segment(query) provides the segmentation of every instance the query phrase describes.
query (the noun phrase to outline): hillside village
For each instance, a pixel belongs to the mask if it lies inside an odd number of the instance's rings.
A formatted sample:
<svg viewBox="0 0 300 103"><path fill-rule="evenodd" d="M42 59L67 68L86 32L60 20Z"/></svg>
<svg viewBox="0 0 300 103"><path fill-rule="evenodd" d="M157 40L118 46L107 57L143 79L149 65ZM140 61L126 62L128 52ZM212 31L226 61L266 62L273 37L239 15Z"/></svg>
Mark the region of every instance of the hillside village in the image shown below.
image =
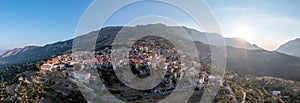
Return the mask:
<svg viewBox="0 0 300 103"><path fill-rule="evenodd" d="M107 71L112 71L113 63L111 59L111 48L104 48L104 49L95 53L95 57L88 59L81 60L75 59L88 53L84 51L71 54L66 54L54 57L44 62L42 62L36 65L37 71L33 70L34 71L25 70L24 72L20 73L15 76L17 82L10 85L9 89L2 91L9 94L11 93L16 95L9 97L3 97L3 101L12 101L16 100L18 101L27 100L28 98L32 98L28 101L42 100L47 101L52 100L48 97L55 97L55 95L51 94L53 96L46 92L56 92L53 94L68 96L75 92L80 92L79 88L75 85L79 82L89 84L87 83L95 81L98 75L91 75L93 74L84 70L87 68L96 68L101 77L103 71ZM197 85L197 88L203 89L209 76L209 75L206 71L197 72L195 68L197 67L199 69L203 67L195 61L190 64L189 69L179 69L184 66L181 62L178 62L178 55L176 52L176 50L163 43L157 43L157 41L150 41L153 45L145 45L145 42L133 47L131 52L129 54L129 59L132 71L138 77L142 78L147 77L152 69L166 71L166 75L162 82L153 91L146 93L141 92L142 95L160 93L164 91L170 91L174 90L177 84L177 79L184 75L190 75L196 79L192 79L195 84L190 85ZM14 89L15 92L11 92L13 88L19 88L27 85L31 85L32 90L41 90L37 93L44 93L43 97L32 97L28 96L24 97L15 94L20 90L18 89ZM117 84L113 82L116 77L110 77L108 78L101 78L105 85L107 83L115 85ZM154 57L158 61L163 61L161 62L150 62ZM122 65L124 60L120 60L116 63ZM131 95L125 95L129 97L134 97L138 95L133 94ZM156 44L161 44L160 47L156 47ZM9 70L4 70L4 72L9 72ZM4 82L3 86L8 86ZM75 99L67 99L71 101ZM111 76L110 74L105 76ZM123 95L122 93L117 95ZM109 72L104 73L109 74Z"/></svg>
<svg viewBox="0 0 300 103"><path fill-rule="evenodd" d="M271 77L259 77L248 75L238 74L230 72L227 72L224 80L219 76L210 75L210 65L201 63L196 61L185 61L186 64L179 60L179 55L176 49L168 44L159 41L152 40L140 41L130 49L132 50L126 56L123 50L115 50L108 47L93 53L96 55L89 58L83 58L88 55L92 52L83 51L74 53L68 53L54 57L48 60L40 62L36 64L29 64L22 66L16 66L18 71L15 76L12 77L15 82L7 82L2 79L1 88L1 101L6 101L49 102L61 101L70 102L86 102L83 95L81 94L82 90L78 87L78 83L85 84L96 82L101 76L101 80L110 92L119 99L129 102L134 102L138 101L143 102L152 102L159 101L173 92L178 83L178 78L189 77L191 81L185 85L195 86L196 88L190 102L198 101L195 96L201 96L208 85L209 87L208 80L212 80L223 84L214 101L215 102L248 102L252 101L263 102L299 102L299 92L300 83L296 81L287 80ZM137 91L127 87L118 79L114 72L115 69L124 69L125 65L129 65L133 74L140 78L145 78L155 71L165 71L165 75L161 83L153 89L145 91ZM129 59L124 59L112 60L111 56L113 52L122 57L126 57ZM0 71L3 73L14 73L9 71L12 69L5 69ZM89 72L89 69L92 69L98 73ZM22 68L29 67L22 72ZM91 91L89 87L85 86Z"/></svg>
<svg viewBox="0 0 300 103"><path fill-rule="evenodd" d="M197 84L190 84L192 85L196 85L198 89L203 89L207 83L208 78L218 78L209 75L206 71L198 71L194 68L202 69L202 65L197 63L196 61L190 62L189 66L185 66L180 62L178 62L178 55L175 49L171 48L165 44L160 44L159 48L155 46L157 41L150 40L150 45L143 42L137 42L141 43L136 46L132 47L132 51L129 52L129 64L132 71L137 77L144 78L150 75L151 70L152 71L158 70L167 71L162 83L151 92L146 94L159 93L163 91L167 91L174 90L177 84L177 79L181 77L181 75L190 75L195 78L193 82ZM83 69L88 68L94 68L96 67L101 77L105 77L101 79L109 88L111 87L107 84L117 85L119 82L114 83L113 81L118 81L116 77L111 72L113 72L113 62L110 57L112 52L111 48L106 48L102 50L95 53L96 54L94 58L82 60L76 60L74 56L86 55L89 52L77 52L77 55L71 54L67 54L55 57L41 65L42 71L53 72L60 71L64 76L64 77L74 81L86 83L92 82L96 77L98 75L93 75ZM116 64L118 64L118 67L122 68L122 64L124 64L123 59L119 59ZM48 80L48 78L41 78L41 80ZM150 61L155 58L155 63ZM133 97L136 95L128 95L126 96ZM111 88L122 88L112 86ZM74 69L76 65L78 69ZM184 66L186 68L179 69ZM118 55L125 54L122 53Z"/></svg>

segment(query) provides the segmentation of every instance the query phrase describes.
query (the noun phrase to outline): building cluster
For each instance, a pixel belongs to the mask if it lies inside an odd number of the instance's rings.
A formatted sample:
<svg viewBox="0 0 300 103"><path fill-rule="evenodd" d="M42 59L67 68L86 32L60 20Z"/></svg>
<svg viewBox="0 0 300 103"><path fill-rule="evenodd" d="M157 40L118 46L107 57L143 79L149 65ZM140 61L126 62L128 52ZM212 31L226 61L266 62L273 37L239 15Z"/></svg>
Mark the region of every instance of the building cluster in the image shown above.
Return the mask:
<svg viewBox="0 0 300 103"><path fill-rule="evenodd" d="M202 68L201 64L195 61L183 61L189 64L183 64L181 60L178 52L175 47L167 43L162 42L155 40L147 40L143 41L139 41L134 45L130 48L130 51L126 51L125 49L117 49L105 48L95 53L87 52L78 52L71 54L67 54L55 57L50 60L46 61L41 67L42 70L51 72L56 71L61 71L65 76L78 81L84 82L88 82L97 78L90 73L85 71L85 69L90 68L97 68L101 76L101 71L112 71L118 67L122 69L123 65L128 65L132 71L137 77L144 78L148 77L153 71L157 70L166 71L165 75L161 83L153 89L153 92L159 92L163 91L172 90L177 86L179 78L189 76L192 81L198 88L203 88L207 82L207 78L213 78L213 76L210 76L204 71L199 70ZM101 78L103 82L113 82L115 77L108 77L111 79L103 79ZM116 53L113 55L122 56L116 60L112 60L112 53ZM96 55L90 55L94 53Z"/></svg>
<svg viewBox="0 0 300 103"><path fill-rule="evenodd" d="M182 77L182 75L186 76L191 77L192 82L199 88L203 88L208 83L205 83L209 77L213 79L215 76L209 76L205 71L199 70L202 68L201 64L195 61L183 61L189 64L183 64L180 60L180 56L175 47L169 44L161 42L154 40L148 40L144 41L139 41L134 45L129 50L120 48L121 49L116 49L112 50L108 48L102 50L98 52L96 56L98 64L97 66L100 70L107 69L105 71L109 71L108 69L112 69L110 71L112 71L118 67L122 70L123 65L129 65L131 70L137 77L144 78L148 77L153 71L157 70L161 70L166 71L165 77L162 81L154 90L154 92L157 92L176 89L175 88L178 83L178 79ZM114 56L119 57L117 60L112 60L111 58L112 52ZM110 82L115 80L109 79L101 80L105 82ZM117 66L113 65L117 63ZM121 76L124 77L126 76ZM115 77L110 77L113 78Z"/></svg>
<svg viewBox="0 0 300 103"><path fill-rule="evenodd" d="M75 59L79 57L76 57L82 55L87 54L87 52L78 52L79 55L71 54L67 54L55 57L50 60L46 61L45 63L40 66L42 70L52 72L58 71L62 72L65 76L65 77L69 77L72 79L77 80L83 82L87 82L87 83L91 80L95 79L95 76L92 76L91 73L81 70L91 65L94 61L89 59L85 60L79 60Z"/></svg>

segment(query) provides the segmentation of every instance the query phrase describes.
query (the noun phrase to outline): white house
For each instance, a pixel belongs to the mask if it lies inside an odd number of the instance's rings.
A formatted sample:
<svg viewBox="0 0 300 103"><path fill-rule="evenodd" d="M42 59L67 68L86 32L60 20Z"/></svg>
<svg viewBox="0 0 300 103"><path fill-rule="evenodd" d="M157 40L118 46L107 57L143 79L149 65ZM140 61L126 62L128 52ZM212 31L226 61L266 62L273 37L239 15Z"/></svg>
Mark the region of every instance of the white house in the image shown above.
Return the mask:
<svg viewBox="0 0 300 103"><path fill-rule="evenodd" d="M209 78L208 76L209 80L215 80L217 78L214 76L209 76Z"/></svg>
<svg viewBox="0 0 300 103"><path fill-rule="evenodd" d="M53 64L47 64L49 63L41 65L41 69L44 70L48 71L52 71L53 67Z"/></svg>
<svg viewBox="0 0 300 103"><path fill-rule="evenodd" d="M281 91L272 91L272 95L279 96L281 95Z"/></svg>
<svg viewBox="0 0 300 103"><path fill-rule="evenodd" d="M69 76L80 81L84 82L88 82L89 81L91 77L91 73L90 73L83 71L74 70L70 70L68 73L68 77Z"/></svg>
<svg viewBox="0 0 300 103"><path fill-rule="evenodd" d="M59 65L60 69L61 69L65 67L65 64L61 64Z"/></svg>

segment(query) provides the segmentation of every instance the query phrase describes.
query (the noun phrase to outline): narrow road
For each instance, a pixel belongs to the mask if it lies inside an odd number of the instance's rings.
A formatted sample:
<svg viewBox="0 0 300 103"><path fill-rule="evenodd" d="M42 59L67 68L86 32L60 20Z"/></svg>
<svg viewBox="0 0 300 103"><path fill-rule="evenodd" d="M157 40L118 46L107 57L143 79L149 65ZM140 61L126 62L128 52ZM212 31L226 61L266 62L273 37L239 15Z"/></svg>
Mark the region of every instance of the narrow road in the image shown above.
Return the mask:
<svg viewBox="0 0 300 103"><path fill-rule="evenodd" d="M246 92L243 91L245 90L242 90L243 94L243 99L241 103L245 103L246 96Z"/></svg>
<svg viewBox="0 0 300 103"><path fill-rule="evenodd" d="M232 89L231 86L226 86L225 89L228 89L231 95L235 97L234 98L235 103L237 103L237 99L235 94Z"/></svg>
<svg viewBox="0 0 300 103"><path fill-rule="evenodd" d="M187 89L188 88L190 88L190 86L186 86L186 87L181 88L177 90L172 90L156 93L142 95L142 97L143 99L155 97L163 95L165 95L175 92L180 92ZM130 96L128 97L119 97L118 98L120 100L124 100L122 101L126 100L124 101L129 100L138 99L138 96ZM109 99L113 100L118 97L108 97L104 97L105 99Z"/></svg>
<svg viewBox="0 0 300 103"><path fill-rule="evenodd" d="M175 90L168 90L170 91L165 91L163 92L150 94L144 95L141 97L145 99L146 98L150 98L159 96L169 94L173 92ZM131 96L127 97L119 97L117 98L119 99L124 101L125 99L125 101L128 100L138 99L138 96ZM113 98L114 97L109 97L109 98ZM116 99L117 97L115 97Z"/></svg>
<svg viewBox="0 0 300 103"><path fill-rule="evenodd" d="M266 85L270 83L268 82L270 82L272 78L269 78L267 82L262 86L263 91L267 94L271 95L270 92L268 92L265 88Z"/></svg>

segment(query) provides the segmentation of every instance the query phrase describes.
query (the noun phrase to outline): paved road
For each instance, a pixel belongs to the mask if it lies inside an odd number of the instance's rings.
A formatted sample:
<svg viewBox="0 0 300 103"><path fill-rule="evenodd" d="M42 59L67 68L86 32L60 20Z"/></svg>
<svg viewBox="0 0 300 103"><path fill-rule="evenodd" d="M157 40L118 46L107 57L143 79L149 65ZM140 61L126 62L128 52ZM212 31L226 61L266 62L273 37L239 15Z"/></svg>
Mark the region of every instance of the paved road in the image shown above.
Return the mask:
<svg viewBox="0 0 300 103"><path fill-rule="evenodd" d="M246 96L246 92L243 91L245 90L242 90L243 94L243 99L241 103L245 103Z"/></svg>
<svg viewBox="0 0 300 103"><path fill-rule="evenodd" d="M147 94L143 95L142 97L143 99L155 97L163 95L165 95L169 94L173 92L179 92L183 90L187 90L186 89L191 87L188 86L183 88L182 88L178 90L171 90L157 93ZM138 96L132 96L128 97L120 97L117 99L125 101L130 100L138 99ZM114 97L104 97L105 99L109 99L113 100L116 98Z"/></svg>
<svg viewBox="0 0 300 103"><path fill-rule="evenodd" d="M155 97L168 94L172 93L174 90L168 90L170 91L158 92L160 93L147 94L142 96L143 99ZM131 100L138 99L138 96L131 96L129 97L120 97L117 99L125 101L127 100ZM112 99L116 97L105 97L107 98L111 98Z"/></svg>
<svg viewBox="0 0 300 103"><path fill-rule="evenodd" d="M268 80L262 87L263 91L267 94L271 95L271 93L266 90L265 87L268 83L269 85L269 81L270 82L272 78L268 78Z"/></svg>
<svg viewBox="0 0 300 103"><path fill-rule="evenodd" d="M225 89L228 89L231 95L235 97L234 98L235 103L237 103L237 99L235 94L232 89L231 86L226 86Z"/></svg>

